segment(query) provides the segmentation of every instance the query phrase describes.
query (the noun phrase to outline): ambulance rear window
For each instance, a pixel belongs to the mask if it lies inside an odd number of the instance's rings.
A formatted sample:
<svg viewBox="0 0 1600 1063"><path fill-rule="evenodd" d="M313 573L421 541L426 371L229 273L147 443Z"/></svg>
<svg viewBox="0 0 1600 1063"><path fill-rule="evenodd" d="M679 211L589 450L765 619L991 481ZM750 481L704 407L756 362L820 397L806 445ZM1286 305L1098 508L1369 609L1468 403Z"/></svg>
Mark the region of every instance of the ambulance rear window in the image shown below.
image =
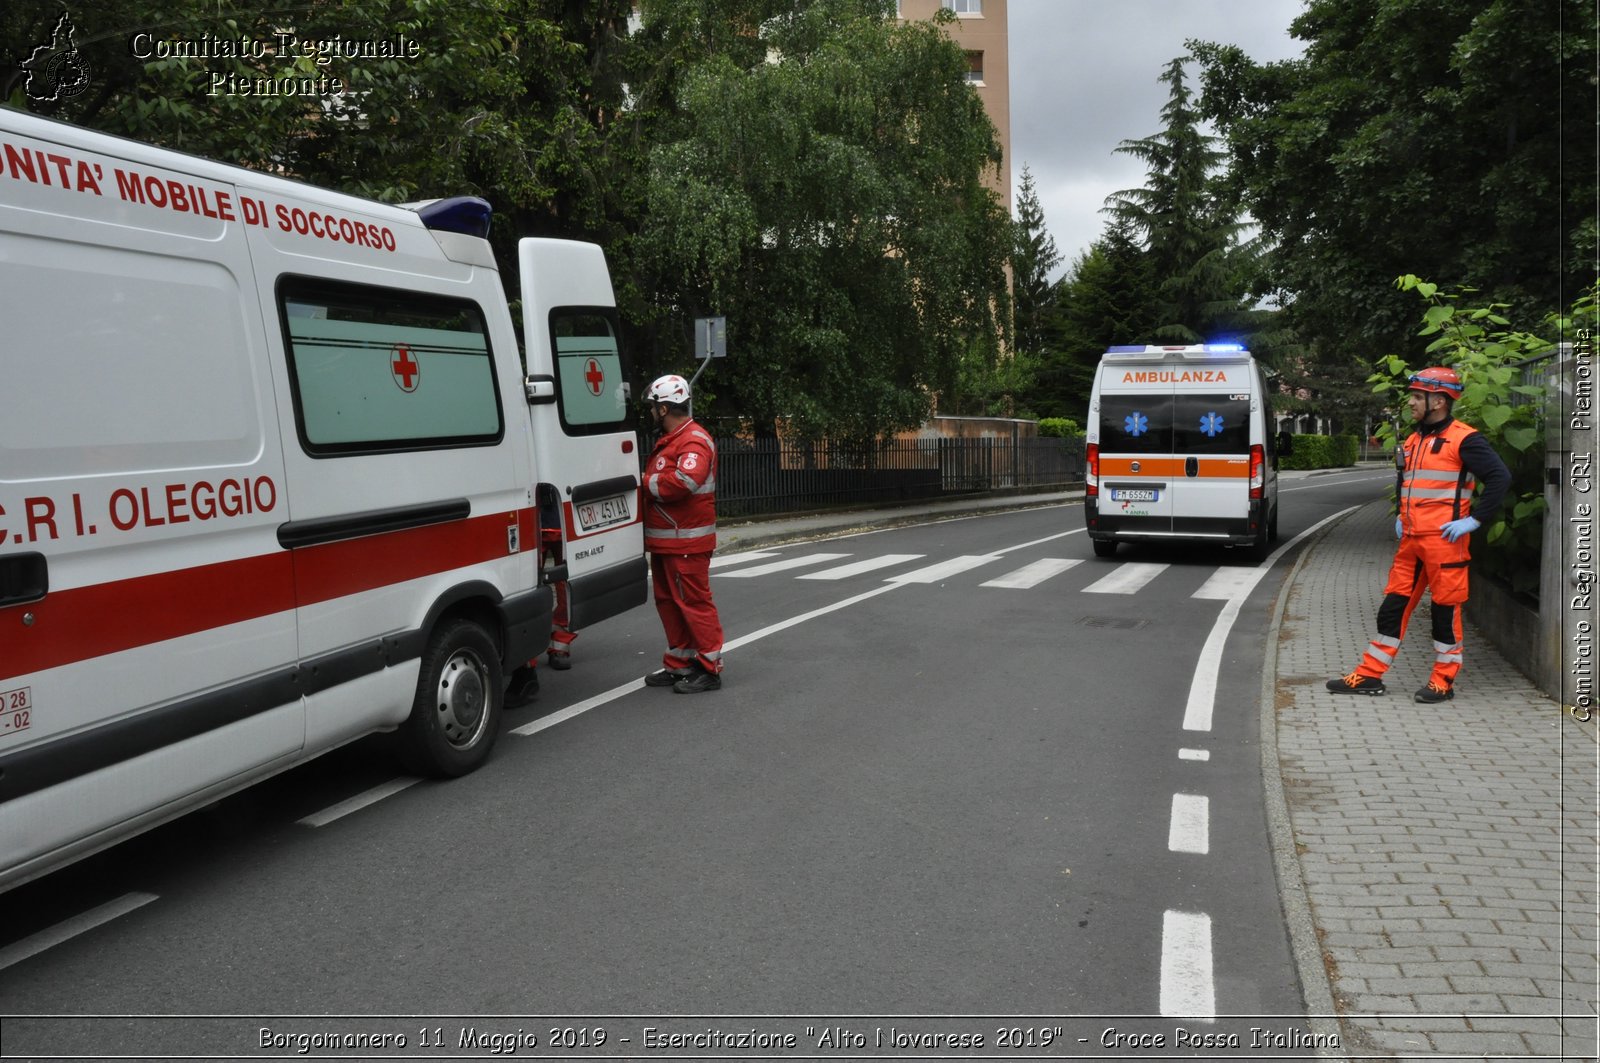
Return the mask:
<svg viewBox="0 0 1600 1063"><path fill-rule="evenodd" d="M1102 394L1100 402L1100 446L1102 454L1121 453L1144 454L1171 453L1173 446L1173 405L1170 393L1148 392L1128 395Z"/></svg>
<svg viewBox="0 0 1600 1063"><path fill-rule="evenodd" d="M291 277L280 284L279 296L301 442L312 456L491 445L502 438L503 423L492 354L481 309L470 301L401 290Z"/></svg>
<svg viewBox="0 0 1600 1063"><path fill-rule="evenodd" d="M1247 395L1178 393L1174 399L1175 450L1187 454L1247 454L1249 450L1249 400Z"/></svg>

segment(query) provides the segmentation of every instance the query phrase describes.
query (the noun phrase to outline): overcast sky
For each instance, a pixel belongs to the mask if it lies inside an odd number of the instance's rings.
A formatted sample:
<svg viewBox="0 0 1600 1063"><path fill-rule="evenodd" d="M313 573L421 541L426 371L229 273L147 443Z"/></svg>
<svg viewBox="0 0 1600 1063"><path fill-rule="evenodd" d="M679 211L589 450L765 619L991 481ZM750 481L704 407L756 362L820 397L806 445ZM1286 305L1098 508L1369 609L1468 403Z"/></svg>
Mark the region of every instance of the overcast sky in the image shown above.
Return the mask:
<svg viewBox="0 0 1600 1063"><path fill-rule="evenodd" d="M1186 53L1184 41L1194 38L1236 45L1259 63L1300 56L1304 43L1287 35L1290 22L1304 9L1301 0L1010 0L1008 7L1013 195L1020 186L1023 164L1032 172L1048 229L1064 259L1058 276L1102 234L1107 217L1099 212L1111 192L1143 186L1146 174L1142 160L1113 151L1121 141L1158 133L1169 89L1156 80L1170 60ZM1199 89L1192 67L1190 87Z"/></svg>

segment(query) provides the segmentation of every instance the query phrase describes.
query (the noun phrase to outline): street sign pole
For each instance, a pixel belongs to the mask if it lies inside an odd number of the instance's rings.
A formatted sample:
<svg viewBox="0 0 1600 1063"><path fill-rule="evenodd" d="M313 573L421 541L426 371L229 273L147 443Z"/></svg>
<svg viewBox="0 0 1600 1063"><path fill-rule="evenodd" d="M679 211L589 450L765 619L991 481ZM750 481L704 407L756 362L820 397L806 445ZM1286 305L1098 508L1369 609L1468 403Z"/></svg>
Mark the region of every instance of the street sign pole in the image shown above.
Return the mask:
<svg viewBox="0 0 1600 1063"><path fill-rule="evenodd" d="M702 363L690 379L690 415L693 416L693 396L697 382L713 358L726 357L726 319L723 315L696 319L694 328L695 346L695 356Z"/></svg>

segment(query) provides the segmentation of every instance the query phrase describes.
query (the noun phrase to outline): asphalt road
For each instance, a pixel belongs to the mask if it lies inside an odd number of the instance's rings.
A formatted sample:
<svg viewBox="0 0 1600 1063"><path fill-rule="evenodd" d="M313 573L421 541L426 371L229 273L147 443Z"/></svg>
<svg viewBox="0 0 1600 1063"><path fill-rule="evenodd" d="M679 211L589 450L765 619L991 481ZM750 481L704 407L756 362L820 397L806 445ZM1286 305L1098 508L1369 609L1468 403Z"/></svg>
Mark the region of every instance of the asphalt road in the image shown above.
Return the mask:
<svg viewBox="0 0 1600 1063"><path fill-rule="evenodd" d="M730 641L724 690L691 698L634 684L659 663L660 626L647 607L582 635L572 672L548 673L537 703L509 714L493 760L477 774L448 783L397 781L382 740L365 740L127 844L0 897L0 1014L407 1016L412 1048L427 1016L574 1016L579 1017L729 1016L953 1016L1027 1016L1044 1039L1019 1048L1111 1055L1173 1044L1179 1026L1200 1035L1304 1026L1263 808L1259 732L1262 650L1290 551L1123 548L1114 559L1093 558L1076 504L895 529L720 558L713 585ZM1 1052L126 1051L231 1053L261 1022L131 1019L70 1023L11 1019ZM1280 529L1284 542L1382 489L1383 471L1286 480ZM993 1049L1003 1024L968 1020ZM633 1026L611 1019L605 1055ZM854 1019L881 1037L891 1019ZM340 816L341 801L380 797Z"/></svg>

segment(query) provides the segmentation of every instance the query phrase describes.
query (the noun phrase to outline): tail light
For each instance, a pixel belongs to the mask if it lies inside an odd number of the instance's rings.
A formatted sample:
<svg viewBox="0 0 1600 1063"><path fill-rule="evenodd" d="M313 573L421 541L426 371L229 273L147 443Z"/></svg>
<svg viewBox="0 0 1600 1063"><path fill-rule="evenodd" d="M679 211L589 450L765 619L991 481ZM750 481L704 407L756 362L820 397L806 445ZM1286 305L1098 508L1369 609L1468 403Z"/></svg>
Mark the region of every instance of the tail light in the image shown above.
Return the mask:
<svg viewBox="0 0 1600 1063"><path fill-rule="evenodd" d="M1099 445L1095 443L1088 443L1086 449L1086 470L1085 491L1086 497L1093 498L1098 496L1098 481Z"/></svg>
<svg viewBox="0 0 1600 1063"><path fill-rule="evenodd" d="M1250 466L1249 497L1254 500L1260 500L1263 496L1264 482L1264 450L1262 445L1257 444L1250 447Z"/></svg>

